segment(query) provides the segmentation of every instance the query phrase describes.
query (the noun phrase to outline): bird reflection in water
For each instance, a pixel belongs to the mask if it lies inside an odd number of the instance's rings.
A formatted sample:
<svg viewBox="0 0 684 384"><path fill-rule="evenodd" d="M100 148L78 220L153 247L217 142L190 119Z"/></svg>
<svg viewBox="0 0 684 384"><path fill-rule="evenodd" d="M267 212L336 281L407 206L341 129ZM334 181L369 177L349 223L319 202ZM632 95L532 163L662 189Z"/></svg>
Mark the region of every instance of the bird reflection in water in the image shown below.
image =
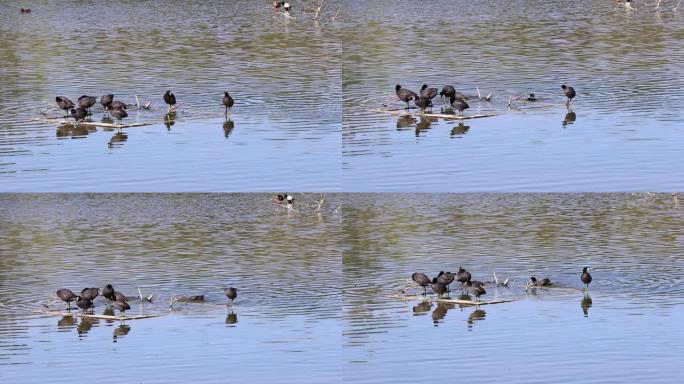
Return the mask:
<svg viewBox="0 0 684 384"><path fill-rule="evenodd" d="M233 311L231 310L228 314L225 320L225 324L229 325L230 326L235 326L235 323L236 325L238 321L237 314Z"/></svg>
<svg viewBox="0 0 684 384"><path fill-rule="evenodd" d="M81 320L76 329L79 337L83 337L86 336L93 326L97 326L99 324L99 320L98 319L90 318L86 318L82 317Z"/></svg>
<svg viewBox="0 0 684 384"><path fill-rule="evenodd" d="M109 139L108 146L110 148L114 148L121 147L125 141L127 141L128 137L126 133L122 132L118 132L113 135L113 137Z"/></svg>
<svg viewBox="0 0 684 384"><path fill-rule="evenodd" d="M469 315L468 320L468 329L471 331L476 321L484 320L486 316L486 312L478 307Z"/></svg>
<svg viewBox="0 0 684 384"><path fill-rule="evenodd" d="M569 110L564 119L562 123L563 127L565 127L572 124L576 121L576 113L571 110Z"/></svg>
<svg viewBox="0 0 684 384"><path fill-rule="evenodd" d="M131 328L129 325L125 324L122 323L122 324L115 328L113 332L113 342L117 342L118 338L125 336L130 332Z"/></svg>
<svg viewBox="0 0 684 384"><path fill-rule="evenodd" d="M226 140L231 134L234 128L234 122L229 119L223 123L224 138L225 136Z"/></svg>
<svg viewBox="0 0 684 384"><path fill-rule="evenodd" d="M176 112L171 112L165 115L164 116L164 123L167 128L168 131L170 131L172 126L175 124Z"/></svg>
<svg viewBox="0 0 684 384"><path fill-rule="evenodd" d="M68 124L58 126L56 132L56 137L61 138L83 138L92 132L96 132L98 130L94 127L91 127L79 124L78 125Z"/></svg>
<svg viewBox="0 0 684 384"><path fill-rule="evenodd" d="M463 125L465 124L461 121L460 123L451 130L450 136L451 138L458 137L459 137L466 134L470 128L470 126L468 125Z"/></svg>
<svg viewBox="0 0 684 384"><path fill-rule="evenodd" d="M106 316L115 316L115 314L114 309L108 306L108 307L105 308L102 314ZM105 319L105 321L107 324L111 324L115 322L114 320L110 319Z"/></svg>
<svg viewBox="0 0 684 384"><path fill-rule="evenodd" d="M412 127L417 121L413 116L409 115L405 115L398 118L396 126L397 130L400 131L405 130Z"/></svg>
<svg viewBox="0 0 684 384"><path fill-rule="evenodd" d="M592 306L592 300L587 291L585 293L581 302L581 307L585 318L589 316L589 310Z"/></svg>
<svg viewBox="0 0 684 384"><path fill-rule="evenodd" d="M421 121L416 124L415 130L415 134L418 138L421 132L429 130L432 124L433 123L438 121L437 117L433 117L421 116L420 120Z"/></svg>
<svg viewBox="0 0 684 384"><path fill-rule="evenodd" d="M456 307L452 304L446 303L438 303L436 308L435 309L432 313L432 317L434 325L434 326L438 326L442 321L446 315L449 309L452 309Z"/></svg>
<svg viewBox="0 0 684 384"><path fill-rule="evenodd" d="M432 306L432 302L430 301L422 301L416 305L412 308L414 316L420 316L425 314L425 313L430 311Z"/></svg>
<svg viewBox="0 0 684 384"><path fill-rule="evenodd" d="M75 327L76 323L76 317L72 316L63 316L57 323L58 331L66 331L71 329Z"/></svg>

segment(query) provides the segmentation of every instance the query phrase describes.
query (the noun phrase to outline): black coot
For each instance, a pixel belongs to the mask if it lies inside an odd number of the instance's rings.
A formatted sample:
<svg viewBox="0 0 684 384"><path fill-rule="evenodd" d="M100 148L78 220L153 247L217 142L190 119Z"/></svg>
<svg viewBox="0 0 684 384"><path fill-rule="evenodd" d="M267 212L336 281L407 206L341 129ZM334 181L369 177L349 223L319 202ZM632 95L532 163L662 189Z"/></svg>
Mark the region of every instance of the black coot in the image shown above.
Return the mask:
<svg viewBox="0 0 684 384"><path fill-rule="evenodd" d="M457 281L458 281L463 285L467 283L467 282L471 280L471 273L466 270L460 267L459 266L459 270L457 274Z"/></svg>
<svg viewBox="0 0 684 384"><path fill-rule="evenodd" d="M68 304L68 310L70 310L70 303L78 298L78 296L74 294L71 290L64 288L57 290L57 295L60 299Z"/></svg>
<svg viewBox="0 0 684 384"><path fill-rule="evenodd" d="M99 288L84 288L81 292L81 296L86 299L91 301L95 299L99 294Z"/></svg>
<svg viewBox="0 0 684 384"><path fill-rule="evenodd" d="M459 111L459 115L460 113L462 115L464 110L469 108L468 104L464 99L452 97L451 99L450 97L450 103L453 108Z"/></svg>
<svg viewBox="0 0 684 384"><path fill-rule="evenodd" d="M63 117L67 117L68 115L69 110L74 107L74 103L72 101L65 97L61 96L57 96L55 99L57 106L61 109L65 111L65 116Z"/></svg>
<svg viewBox="0 0 684 384"><path fill-rule="evenodd" d="M165 102L169 106L167 112L168 113L172 112L171 111L171 107L173 107L176 103L176 99L174 94L169 90L167 90L165 94L164 93L163 98Z"/></svg>
<svg viewBox="0 0 684 384"><path fill-rule="evenodd" d="M76 302L77 306L85 313L88 309L94 309L94 304L91 299L79 296L76 298L78 298Z"/></svg>
<svg viewBox="0 0 684 384"><path fill-rule="evenodd" d="M585 290L586 289L588 289L588 287L592 280L592 276L590 275L588 271L588 267L584 267L581 276L581 281L583 282Z"/></svg>
<svg viewBox="0 0 684 384"><path fill-rule="evenodd" d="M112 285L111 284L107 284L105 288L103 288L101 293L103 297L110 301L115 301L116 299L115 291Z"/></svg>
<svg viewBox="0 0 684 384"><path fill-rule="evenodd" d="M449 285L454 281L456 276L450 272L449 271L445 272L441 271L440 272L438 276L438 281L444 284L449 288Z"/></svg>
<svg viewBox="0 0 684 384"><path fill-rule="evenodd" d="M102 96L100 102L105 112L109 110L114 98L114 95L112 94L107 94Z"/></svg>
<svg viewBox="0 0 684 384"><path fill-rule="evenodd" d="M423 293L426 294L426 287L430 285L431 281L428 276L423 273L417 272L416 272L412 274L412 280L421 287L423 288Z"/></svg>
<svg viewBox="0 0 684 384"><path fill-rule="evenodd" d="M456 91L454 87L450 85L445 85L440 92L440 98L444 98L445 97L448 99L455 96Z"/></svg>
<svg viewBox="0 0 684 384"><path fill-rule="evenodd" d="M82 95L82 96L78 98L78 102L80 107L85 109L86 111L90 112L90 108L97 102L97 98L93 96Z"/></svg>
<svg viewBox="0 0 684 384"><path fill-rule="evenodd" d="M110 111L110 113L112 117L117 119L120 126L122 123L122 119L127 117L128 116L126 110L121 108L115 108Z"/></svg>
<svg viewBox="0 0 684 384"><path fill-rule="evenodd" d="M223 103L223 104L225 107L225 114L227 114L229 110L234 104L234 100L230 95L228 92L224 92Z"/></svg>
<svg viewBox="0 0 684 384"><path fill-rule="evenodd" d="M224 291L225 296L230 300L230 304L232 305L234 299L236 299L238 289L231 287L227 288L225 288Z"/></svg>
<svg viewBox="0 0 684 384"><path fill-rule="evenodd" d="M110 105L110 109L127 109L127 105L126 104L122 102L117 100L118 101L113 101Z"/></svg>
<svg viewBox="0 0 684 384"><path fill-rule="evenodd" d="M423 84L421 88L419 93L420 97L425 97L431 100L438 94L438 89L436 88L428 88L428 84Z"/></svg>
<svg viewBox="0 0 684 384"><path fill-rule="evenodd" d="M475 281L469 281L466 283L467 289L468 291L475 296L477 301L480 301L480 296L486 294L486 291L482 283Z"/></svg>
<svg viewBox="0 0 684 384"><path fill-rule="evenodd" d="M87 117L88 113L85 108L79 107L77 108L72 108L69 117L71 117L75 119L75 121L81 121L85 119Z"/></svg>
<svg viewBox="0 0 684 384"><path fill-rule="evenodd" d="M445 284L439 282L437 278L433 278L431 285L433 292L435 292L438 296L438 297L447 292L447 288Z"/></svg>
<svg viewBox="0 0 684 384"><path fill-rule="evenodd" d="M395 88L396 94L399 100L400 100L406 103L406 108L408 111L409 107L409 101L418 99L418 95L416 93L405 88L402 88L401 85L397 84Z"/></svg>
<svg viewBox="0 0 684 384"><path fill-rule="evenodd" d="M125 315L125 311L130 309L131 308L129 304L125 300L123 301L114 301L112 304L112 308L120 311L120 315Z"/></svg>
<svg viewBox="0 0 684 384"><path fill-rule="evenodd" d="M430 99L422 96L415 100L415 105L419 108L423 114L427 108L431 105Z"/></svg>
<svg viewBox="0 0 684 384"><path fill-rule="evenodd" d="M546 278L545 278L541 280L537 280L536 277L532 276L530 279L531 283L531 285L536 287L549 286L551 285L551 283L550 279Z"/></svg>
<svg viewBox="0 0 684 384"><path fill-rule="evenodd" d="M533 102L537 101L537 99L534 93L530 93L526 100L526 101Z"/></svg>
<svg viewBox="0 0 684 384"><path fill-rule="evenodd" d="M572 100L576 95L576 93L573 87L570 87L564 84L560 87L563 89L564 93L567 98L566 106L569 106Z"/></svg>

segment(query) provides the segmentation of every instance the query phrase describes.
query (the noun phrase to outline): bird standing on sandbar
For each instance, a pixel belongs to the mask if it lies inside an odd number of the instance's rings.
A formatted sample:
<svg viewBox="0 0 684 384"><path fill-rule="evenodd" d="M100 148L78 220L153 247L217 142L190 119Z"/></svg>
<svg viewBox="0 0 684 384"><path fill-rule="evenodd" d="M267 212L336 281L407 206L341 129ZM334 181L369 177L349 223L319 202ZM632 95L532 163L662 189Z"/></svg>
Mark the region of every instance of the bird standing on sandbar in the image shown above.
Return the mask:
<svg viewBox="0 0 684 384"><path fill-rule="evenodd" d="M229 111L229 110L234 104L234 100L227 91L225 93L224 91L224 96L222 101L224 106L225 106L225 114L227 115Z"/></svg>
<svg viewBox="0 0 684 384"><path fill-rule="evenodd" d="M176 102L176 98L174 94L169 90L167 90L165 94L164 93L163 98L165 102L168 106L167 114L171 112L171 109L175 106Z"/></svg>
<svg viewBox="0 0 684 384"><path fill-rule="evenodd" d="M65 118L68 117L69 110L73 108L74 107L74 103L70 100L67 98L63 96L57 96L55 99L57 106L61 109L65 111Z"/></svg>
<svg viewBox="0 0 684 384"><path fill-rule="evenodd" d="M230 300L230 305L232 306L234 299L236 299L238 289L231 287L227 288L225 288L224 291L225 296Z"/></svg>
<svg viewBox="0 0 684 384"><path fill-rule="evenodd" d="M564 84L560 88L563 89L564 93L567 98L566 106L569 107L572 100L576 95L576 93L573 87L570 87Z"/></svg>
<svg viewBox="0 0 684 384"><path fill-rule="evenodd" d="M74 294L71 290L64 288L57 290L57 295L60 299L68 304L68 310L70 310L70 303L78 298L78 296Z"/></svg>
<svg viewBox="0 0 684 384"><path fill-rule="evenodd" d="M406 108L408 111L409 107L409 101L418 99L418 95L416 93L405 88L403 88L398 83L395 87L395 91L398 98L400 100L406 103Z"/></svg>

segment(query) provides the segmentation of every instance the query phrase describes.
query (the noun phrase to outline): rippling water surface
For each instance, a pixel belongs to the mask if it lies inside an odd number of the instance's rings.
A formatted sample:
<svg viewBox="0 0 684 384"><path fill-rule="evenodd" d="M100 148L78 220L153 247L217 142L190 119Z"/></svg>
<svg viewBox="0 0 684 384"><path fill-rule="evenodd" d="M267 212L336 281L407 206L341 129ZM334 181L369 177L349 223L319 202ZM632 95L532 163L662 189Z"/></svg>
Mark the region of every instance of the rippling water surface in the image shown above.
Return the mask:
<svg viewBox="0 0 684 384"><path fill-rule="evenodd" d="M347 18L343 33L343 175L345 191L615 191L682 190L684 169L679 166L684 137L684 115L681 106L684 101L684 25L681 11L671 12L672 4L658 14L645 6L636 13L613 7L613 1L515 1L350 1L346 3ZM390 116L369 109L403 107L393 94L396 83L416 91L424 83L440 88L448 83L472 98L466 114L497 113L496 117L467 120L463 124L435 119ZM573 85L578 93L571 114L566 110L560 84ZM540 101L533 103L514 102L512 110L507 107L509 96L535 94ZM495 97L493 103L474 101L477 86L483 96L492 93ZM439 112L443 104L437 96L434 111Z"/></svg>
<svg viewBox="0 0 684 384"><path fill-rule="evenodd" d="M340 189L341 43L337 25L328 16L317 25L303 14L295 21L274 14L267 1L199 2L155 1L142 3L68 2L35 4L30 15L19 15L19 3L7 2L0 4L0 137L0 191L253 191L281 189L314 190ZM127 139L104 129L62 128L60 120L44 120L40 114L44 107L54 104L55 95L64 95L74 101L82 94L99 96L109 92L124 103L135 104L135 96L152 102L152 112L129 110L128 122L145 122L153 125L123 129ZM162 97L167 88L174 92L181 106L171 126ZM224 91L229 90L236 100L229 124L224 118L221 100ZM102 121L101 107L94 107L92 121Z"/></svg>
<svg viewBox="0 0 684 384"><path fill-rule="evenodd" d="M22 195L0 194L0 227L3 233L0 255L0 381L7 383L90 381L164 383L181 381L202 382L337 382L340 376L341 274L339 215L332 212L340 197L329 194L321 216L291 213L275 206L268 194L173 194L79 194ZM159 296L154 304L132 303L130 314L159 314L154 318L118 322L45 316L41 308L60 286L78 290L86 286L102 287L109 282L127 295L136 295L139 286L145 295L153 293ZM206 294L206 303L168 305L171 296ZM228 285L240 289L232 312L226 307L222 289ZM318 199L318 195L295 195L303 213ZM106 312L105 302L97 299L96 313Z"/></svg>
<svg viewBox="0 0 684 384"><path fill-rule="evenodd" d="M684 307L684 211L679 200L667 194L394 194L353 195L346 197L343 226L343 380L369 384L381 376L385 382L407 383L440 381L529 383L568 382L633 382L673 383L681 381L680 358L684 338L680 330ZM471 271L475 279L486 281L509 278L512 282L509 288L488 284L482 300L510 299L514 302L468 307L424 301L409 276L418 270L433 276L440 270L456 271L460 265ZM525 292L523 285L531 275L551 278L556 287ZM594 280L587 295L583 294L579 277L583 266L589 266ZM452 298L459 298L461 289L453 285Z"/></svg>

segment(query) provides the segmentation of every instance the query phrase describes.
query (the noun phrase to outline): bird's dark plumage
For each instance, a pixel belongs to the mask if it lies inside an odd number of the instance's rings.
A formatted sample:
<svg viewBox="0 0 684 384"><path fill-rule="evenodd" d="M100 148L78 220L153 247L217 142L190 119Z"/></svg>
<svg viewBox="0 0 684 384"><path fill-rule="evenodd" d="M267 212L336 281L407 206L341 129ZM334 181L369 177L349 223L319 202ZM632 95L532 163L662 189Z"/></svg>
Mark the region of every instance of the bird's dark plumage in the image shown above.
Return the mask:
<svg viewBox="0 0 684 384"><path fill-rule="evenodd" d="M106 112L109 109L114 99L114 95L112 94L106 94L101 97L100 102Z"/></svg>
<svg viewBox="0 0 684 384"><path fill-rule="evenodd" d="M74 103L72 101L65 97L61 96L57 96L55 99L57 105L60 109L65 110L65 113L68 114L68 111L74 107Z"/></svg>
<svg viewBox="0 0 684 384"><path fill-rule="evenodd" d="M72 108L70 112L71 112L69 116L73 118L77 121L79 121L84 120L87 116L88 114L85 108L79 107L77 108Z"/></svg>
<svg viewBox="0 0 684 384"><path fill-rule="evenodd" d="M424 293L426 293L426 287L430 285L431 281L428 276L423 273L417 272L416 272L412 274L412 280L417 284L423 288Z"/></svg>
<svg viewBox="0 0 684 384"><path fill-rule="evenodd" d="M576 93L573 87L570 87L564 84L560 87L562 88L567 99L566 105L569 105L571 101L576 95Z"/></svg>
<svg viewBox="0 0 684 384"><path fill-rule="evenodd" d="M551 283L550 279L546 278L545 278L541 280L537 280L536 277L532 276L530 279L530 280L532 284L530 285L537 287L547 286L551 285Z"/></svg>
<svg viewBox="0 0 684 384"><path fill-rule="evenodd" d="M224 292L225 296L230 300L231 304L236 297L237 297L237 293L238 289L231 287L224 289Z"/></svg>
<svg viewBox="0 0 684 384"><path fill-rule="evenodd" d="M455 93L456 91L454 87L450 85L447 85L443 87L439 94L440 94L440 98L444 98L445 97L449 99L453 96L455 96Z"/></svg>
<svg viewBox="0 0 684 384"><path fill-rule="evenodd" d="M223 103L226 109L226 114L230 108L234 105L234 100L230 95L228 92L224 92Z"/></svg>
<svg viewBox="0 0 684 384"><path fill-rule="evenodd" d="M92 300L84 297L78 296L78 300L76 302L77 306L84 312L95 307L93 303Z"/></svg>
<svg viewBox="0 0 684 384"><path fill-rule="evenodd" d="M438 281L442 283L448 287L455 279L455 275L448 271L446 272L440 271L440 272L438 276Z"/></svg>
<svg viewBox="0 0 684 384"><path fill-rule="evenodd" d="M400 100L406 103L407 107L408 110L409 107L409 101L418 99L418 95L416 93L405 88L402 88L401 85L397 84L395 88L396 94L399 100Z"/></svg>
<svg viewBox="0 0 684 384"><path fill-rule="evenodd" d="M588 271L588 267L584 267L581 276L581 280L587 289L592 280L592 276L590 275Z"/></svg>
<svg viewBox="0 0 684 384"><path fill-rule="evenodd" d="M451 99L450 97L450 103L453 108L459 111L460 114L462 114L464 110L469 108L469 107L468 103L464 100L459 98L452 97Z"/></svg>
<svg viewBox="0 0 684 384"><path fill-rule="evenodd" d="M97 98L93 96L82 95L82 96L78 98L78 102L80 107L86 109L88 112L92 106L97 102Z"/></svg>
<svg viewBox="0 0 684 384"><path fill-rule="evenodd" d="M446 290L448 290L446 285L440 282L439 282L437 278L433 278L431 284L433 291L434 292L439 296L440 296L448 291Z"/></svg>
<svg viewBox="0 0 684 384"><path fill-rule="evenodd" d="M486 294L486 290L485 290L483 285L481 282L473 281L469 281L466 283L467 289L471 294L472 294L476 296L477 301L481 300L480 299L480 296Z"/></svg>
<svg viewBox="0 0 684 384"><path fill-rule="evenodd" d="M112 308L118 310L119 310L121 315L125 315L125 311L130 309L131 308L129 304L125 300L123 301L114 301L112 304Z"/></svg>
<svg viewBox="0 0 684 384"><path fill-rule="evenodd" d="M115 294L115 290L111 284L107 284L105 288L103 288L101 292L103 297L107 299L108 300L112 301L116 300Z"/></svg>
<svg viewBox="0 0 684 384"><path fill-rule="evenodd" d="M81 292L81 297L82 297L88 300L94 300L99 294L99 288L84 288Z"/></svg>
<svg viewBox="0 0 684 384"><path fill-rule="evenodd" d="M122 108L115 108L110 111L110 113L112 117L117 119L119 124L122 124L122 119L128 117L126 110Z"/></svg>
<svg viewBox="0 0 684 384"><path fill-rule="evenodd" d="M110 105L110 109L127 109L127 105L126 104L122 102L117 100L118 101L112 101L112 103Z"/></svg>
<svg viewBox="0 0 684 384"><path fill-rule="evenodd" d="M438 93L438 89L436 88L428 88L428 84L423 84L421 88L419 93L420 97L424 97L430 99L430 100L434 98Z"/></svg>
<svg viewBox="0 0 684 384"><path fill-rule="evenodd" d="M60 299L68 304L68 308L70 309L70 303L78 298L78 296L74 294L71 290L64 288L57 290L57 295Z"/></svg>
<svg viewBox="0 0 684 384"><path fill-rule="evenodd" d="M457 274L457 281L458 281L462 284L464 284L471 280L471 273L460 267L459 266L459 270Z"/></svg>
<svg viewBox="0 0 684 384"><path fill-rule="evenodd" d="M430 105L430 99L422 96L415 100L415 104L419 109L420 107L421 112L424 112Z"/></svg>

